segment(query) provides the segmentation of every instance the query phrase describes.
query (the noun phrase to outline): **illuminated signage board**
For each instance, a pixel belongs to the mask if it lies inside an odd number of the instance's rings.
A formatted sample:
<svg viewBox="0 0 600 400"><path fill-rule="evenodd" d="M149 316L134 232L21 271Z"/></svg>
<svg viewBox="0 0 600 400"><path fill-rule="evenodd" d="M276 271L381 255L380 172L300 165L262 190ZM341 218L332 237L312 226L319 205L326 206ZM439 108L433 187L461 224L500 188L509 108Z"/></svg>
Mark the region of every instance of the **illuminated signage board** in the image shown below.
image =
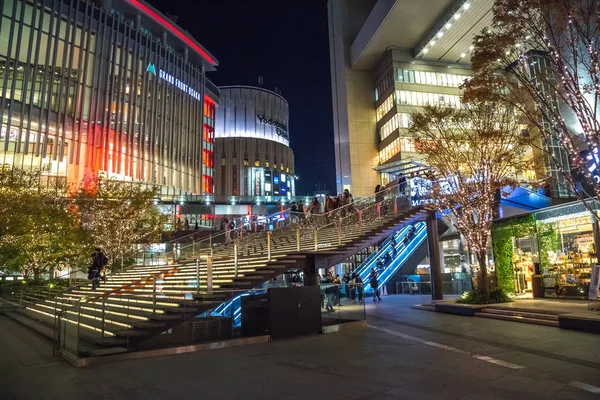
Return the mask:
<svg viewBox="0 0 600 400"><path fill-rule="evenodd" d="M596 184L600 184L600 167L599 169L600 162L600 158L596 149L595 151L591 152L585 152L585 158L588 162L588 172L592 174L593 179Z"/></svg>
<svg viewBox="0 0 600 400"><path fill-rule="evenodd" d="M262 124L274 126L276 131L277 135L289 140L289 136L287 126L272 119L267 119L265 116L261 115L257 115L257 121Z"/></svg>
<svg viewBox="0 0 600 400"><path fill-rule="evenodd" d="M158 71L158 77L163 80L173 85L179 89L185 92L189 95L197 100L201 100L201 94L183 82L175 78L171 75L164 71L160 69ZM156 76L157 74L155 66L152 62L147 67L146 71Z"/></svg>
<svg viewBox="0 0 600 400"><path fill-rule="evenodd" d="M262 195L263 181L262 177L263 173L263 172L262 168L253 168L252 171L254 181L253 190L254 188L253 193L256 197Z"/></svg>

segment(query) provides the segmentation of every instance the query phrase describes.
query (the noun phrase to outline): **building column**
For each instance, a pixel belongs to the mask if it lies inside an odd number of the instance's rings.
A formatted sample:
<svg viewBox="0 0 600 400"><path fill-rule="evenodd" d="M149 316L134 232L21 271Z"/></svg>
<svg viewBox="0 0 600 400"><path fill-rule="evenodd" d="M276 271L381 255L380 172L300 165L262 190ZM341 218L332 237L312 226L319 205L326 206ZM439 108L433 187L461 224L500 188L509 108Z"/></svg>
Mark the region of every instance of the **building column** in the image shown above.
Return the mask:
<svg viewBox="0 0 600 400"><path fill-rule="evenodd" d="M428 211L426 223L427 229L428 247L430 263L430 268L432 291L432 300L443 300L443 294L441 274L440 249L439 244L439 238L437 226L437 221L435 211Z"/></svg>

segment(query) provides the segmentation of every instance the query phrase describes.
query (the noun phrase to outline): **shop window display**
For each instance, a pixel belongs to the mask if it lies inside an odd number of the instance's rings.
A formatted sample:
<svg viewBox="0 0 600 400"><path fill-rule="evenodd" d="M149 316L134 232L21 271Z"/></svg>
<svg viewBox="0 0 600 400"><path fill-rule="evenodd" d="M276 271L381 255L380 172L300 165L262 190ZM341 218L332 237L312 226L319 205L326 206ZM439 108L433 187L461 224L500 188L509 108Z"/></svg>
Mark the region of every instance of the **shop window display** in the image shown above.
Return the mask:
<svg viewBox="0 0 600 400"><path fill-rule="evenodd" d="M498 283L505 291L520 294L532 292L536 273L541 275L541 287L544 297L583 299L587 297L591 280L592 267L597 261L593 229L594 217L581 202L574 202L566 205L556 206L526 215L506 219L495 223L492 232L495 259L497 268Z"/></svg>
<svg viewBox="0 0 600 400"><path fill-rule="evenodd" d="M553 231L557 237L555 241L557 245L554 249L544 249L547 262L542 271L545 295L551 297L578 297L587 296L591 278L592 266L597 261L593 233L591 216L574 217L543 224Z"/></svg>
<svg viewBox="0 0 600 400"><path fill-rule="evenodd" d="M537 262L537 255L536 242L535 238L530 236L530 237L519 238L515 239L513 255L515 290L518 293L532 292L532 277L534 273L534 262Z"/></svg>

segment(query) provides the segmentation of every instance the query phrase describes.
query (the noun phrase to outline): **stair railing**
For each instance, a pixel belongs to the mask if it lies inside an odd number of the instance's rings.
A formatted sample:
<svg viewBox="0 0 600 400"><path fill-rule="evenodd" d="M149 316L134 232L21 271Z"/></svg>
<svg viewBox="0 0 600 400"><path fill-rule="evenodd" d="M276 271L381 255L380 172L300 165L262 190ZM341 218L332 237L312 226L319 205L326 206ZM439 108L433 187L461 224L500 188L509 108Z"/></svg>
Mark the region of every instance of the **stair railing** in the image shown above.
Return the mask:
<svg viewBox="0 0 600 400"><path fill-rule="evenodd" d="M399 185L394 185L377 193L329 212L308 217L308 223L298 229L296 236L296 246L297 250L319 251L324 249L340 246L351 236L356 236L356 232L362 232L366 229L374 227L380 224L383 217L392 214L396 215L400 209L409 210L409 203L405 196L399 191Z"/></svg>
<svg viewBox="0 0 600 400"><path fill-rule="evenodd" d="M104 338L106 334L106 309L107 301L109 296L122 296L136 286L145 285L152 279L152 305L154 312L156 309L156 301L157 297L156 288L156 282L159 277L166 273L174 271L170 267L159 271L150 273L140 279L117 288L102 292L94 296L83 296L76 298L60 299L61 303L59 307L57 304L59 299L55 298L54 322L54 353L58 354L64 350L74 357L79 357L79 342L81 338L80 330L82 326L99 331ZM82 322L82 307L84 310L87 304L101 304L100 328L96 328L88 325ZM129 299L127 296L127 305L122 308L127 311L127 319L129 322ZM90 318L98 320L99 318L91 316Z"/></svg>

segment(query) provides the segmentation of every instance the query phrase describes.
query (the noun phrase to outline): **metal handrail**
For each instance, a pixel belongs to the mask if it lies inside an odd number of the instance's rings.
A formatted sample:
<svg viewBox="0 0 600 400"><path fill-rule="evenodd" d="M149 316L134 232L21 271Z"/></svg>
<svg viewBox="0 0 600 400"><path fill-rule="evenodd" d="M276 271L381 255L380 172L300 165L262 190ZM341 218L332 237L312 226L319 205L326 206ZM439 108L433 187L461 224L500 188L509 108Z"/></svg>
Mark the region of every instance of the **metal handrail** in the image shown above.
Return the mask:
<svg viewBox="0 0 600 400"><path fill-rule="evenodd" d="M87 303L92 303L102 301L103 309L108 297L137 285L142 281L152 279L153 283L153 309L155 309L156 299L156 280L158 275L169 271L173 267L167 266L164 271L152 272L148 276L131 283L109 291L90 297L86 296L82 296L76 299L68 299L70 304L66 305L63 303L61 307L55 311L56 317L60 319L67 310L78 307L78 313L81 314L81 305ZM385 197L396 189L397 185L378 193L343 206L336 209L341 217L343 210L347 210L347 215L334 222L326 224L322 226L312 228L316 231L328 228L342 221L354 218L366 210L378 207L384 202L391 200ZM291 226L300 226L304 225L311 226L314 222L309 214L309 217L300 219L295 223L276 228L274 231L268 231L266 237L270 247L271 236L283 231ZM216 237L227 234L227 232L221 232L215 236L211 236L198 242L193 242L193 245L209 241L209 249L212 254L213 248L212 240ZM245 230L245 225L231 230L230 229L229 234L236 237L242 238ZM293 212L286 210L273 215L282 214L288 214L286 220L291 221ZM245 235L260 238L265 238L261 231L260 233ZM104 335L105 320L103 311L102 324ZM60 331L60 323L56 323L54 328ZM379 196L383 196L382 200L378 202ZM77 320L78 327L81 322ZM57 332L58 338L61 332ZM236 254L236 265L237 263L237 252ZM227 244L220 247L229 246ZM304 215L304 213L297 213Z"/></svg>

